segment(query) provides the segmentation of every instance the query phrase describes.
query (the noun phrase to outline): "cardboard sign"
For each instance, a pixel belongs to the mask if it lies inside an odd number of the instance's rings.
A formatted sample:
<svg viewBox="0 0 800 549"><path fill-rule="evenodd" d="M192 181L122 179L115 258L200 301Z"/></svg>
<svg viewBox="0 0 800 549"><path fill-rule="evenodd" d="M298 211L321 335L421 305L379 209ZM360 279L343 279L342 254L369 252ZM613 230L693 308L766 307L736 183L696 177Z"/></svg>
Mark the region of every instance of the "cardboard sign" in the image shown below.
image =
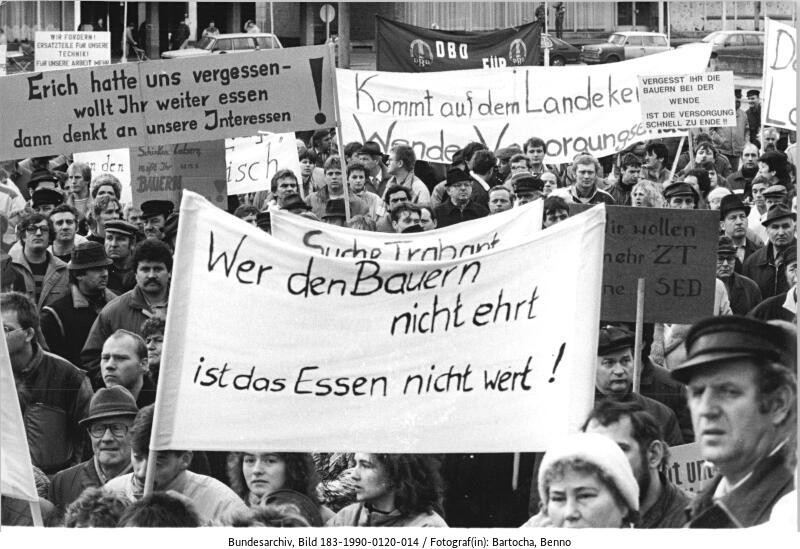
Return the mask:
<svg viewBox="0 0 800 549"><path fill-rule="evenodd" d="M64 32L36 31L35 36L35 71L43 71L58 70L105 65L111 64L110 32Z"/></svg>
<svg viewBox="0 0 800 549"><path fill-rule="evenodd" d="M150 200L171 200L178 210L183 190L190 190L203 196L216 206L223 209L227 209L227 193L224 169L224 141L219 140L187 144L141 147L130 150L130 161L132 177L132 204L138 208L144 202Z"/></svg>
<svg viewBox="0 0 800 549"><path fill-rule="evenodd" d="M670 455L667 473L669 480L679 488L689 492L700 492L708 481L715 476L715 468L701 457L700 445L696 442L669 448Z"/></svg>
<svg viewBox="0 0 800 549"><path fill-rule="evenodd" d="M608 217L605 244L601 319L608 321L634 321L636 317L637 278L645 278L644 322L692 323L713 314L719 223L719 213L715 210L685 210L646 208L619 206L605 206ZM570 203L570 213L583 211L590 206Z"/></svg>
<svg viewBox="0 0 800 549"><path fill-rule="evenodd" d="M542 22L528 23L517 27L491 31L455 31L424 28L376 16L376 70L381 71L408 72L427 72L512 66L535 65L540 56L540 50Z"/></svg>
<svg viewBox="0 0 800 549"><path fill-rule="evenodd" d="M426 232L401 234L362 231L333 226L320 226L318 222L281 210L273 211L271 217L272 236L310 252L332 257L384 259L398 261L439 261L455 259L516 245L527 240L542 228L543 200L536 200L526 205L480 219Z"/></svg>
<svg viewBox="0 0 800 549"><path fill-rule="evenodd" d="M19 401L5 337L1 337L0 342L0 424L2 428L0 432L0 494L30 501L38 501L39 499L35 484L26 433L19 404Z"/></svg>
<svg viewBox="0 0 800 549"><path fill-rule="evenodd" d="M186 193L182 204L161 371L150 447L155 450L172 449L304 451L441 452L543 451L555 439L578 429L592 405L599 319L601 262L605 214L601 207L575 217L516 246L477 256L438 262L398 262L387 260L325 257L282 242L251 225L217 209L193 193Z"/></svg>
<svg viewBox="0 0 800 549"><path fill-rule="evenodd" d="M597 157L616 153L634 143L661 136L658 132L644 128L639 104L638 75L663 74L683 74L689 71L701 72L707 63L711 45L706 45L687 52L680 49L609 65L480 69L417 74L411 77L407 74L336 69L343 141L376 141L385 152L395 144L405 144L413 147L417 160L450 163L455 152L469 142L476 141L483 143L491 150L523 143L534 134L544 140L548 163L571 162L577 153L590 153Z"/></svg>
<svg viewBox="0 0 800 549"><path fill-rule="evenodd" d="M193 142L255 135L259 131L282 132L324 128L336 125L329 51L325 46L265 50L249 53L133 63L11 76L0 81L0 94L4 99L3 123L0 127L0 160L58 153Z"/></svg>
<svg viewBox="0 0 800 549"><path fill-rule="evenodd" d="M236 195L265 190L270 190L272 177L280 170L289 169L293 171L300 182L302 178L297 151L295 133L289 133L260 135L252 137L225 139L226 175L229 195Z"/></svg>
<svg viewBox="0 0 800 549"><path fill-rule="evenodd" d="M122 149L116 149L104 150L81 153L76 153L72 156L75 162L82 162L87 164L91 167L93 176L94 177L101 173L108 173L117 177L122 185L121 202L129 205L132 201L131 183L130 154L129 148Z"/></svg>
<svg viewBox="0 0 800 549"><path fill-rule="evenodd" d="M796 99L797 81L797 53L796 30L793 26L767 19L766 24L766 38L764 50L764 63L763 88L761 94L762 102L762 127L771 126L795 131L797 122L797 103Z"/></svg>
<svg viewBox="0 0 800 549"><path fill-rule="evenodd" d="M639 80L642 116L646 128L651 130L666 129L680 129L704 127L736 126L736 116L733 75L733 71L722 71L697 74L642 76Z"/></svg>

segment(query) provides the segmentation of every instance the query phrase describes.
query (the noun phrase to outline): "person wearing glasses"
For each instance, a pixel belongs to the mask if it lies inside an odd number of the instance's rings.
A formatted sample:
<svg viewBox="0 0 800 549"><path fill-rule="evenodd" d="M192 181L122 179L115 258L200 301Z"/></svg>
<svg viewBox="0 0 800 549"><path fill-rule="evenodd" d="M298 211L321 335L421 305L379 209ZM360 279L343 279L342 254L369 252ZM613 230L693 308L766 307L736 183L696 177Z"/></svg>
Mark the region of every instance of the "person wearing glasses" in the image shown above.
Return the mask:
<svg viewBox="0 0 800 549"><path fill-rule="evenodd" d="M48 218L41 214L34 213L23 217L17 227L17 236L20 246L13 247L9 252L16 275L12 289L28 296L36 303L39 310L44 306L51 305L69 293L69 279L67 265L48 251L54 231Z"/></svg>
<svg viewBox="0 0 800 549"><path fill-rule="evenodd" d="M91 384L83 372L63 358L43 350L39 342L43 340L41 335L39 314L33 301L23 294L16 292L0 293L0 313L10 361L19 398L32 464L50 475L79 463L82 458L84 434L79 422L86 416L92 394Z"/></svg>
<svg viewBox="0 0 800 549"><path fill-rule="evenodd" d="M130 445L127 439L127 434L138 411L134 398L128 390L118 385L108 388L101 388L90 400L88 415L79 423L88 430L91 441L93 454L91 458L68 469L58 472L51 481L48 499L62 511L71 503L77 499L86 488L102 486L109 480L132 470L130 454Z"/></svg>
<svg viewBox="0 0 800 549"><path fill-rule="evenodd" d="M435 214L438 220L438 227L442 228L462 222L481 218L489 215L489 209L472 200L472 178L468 172L459 168L452 168L447 172L446 189L450 200L435 208Z"/></svg>
<svg viewBox="0 0 800 549"><path fill-rule="evenodd" d="M716 269L716 278L723 282L728 293L731 310L736 315L744 316L762 301L761 291L756 283L752 280L735 272L735 266L737 262L737 248L730 236L721 236L718 243Z"/></svg>

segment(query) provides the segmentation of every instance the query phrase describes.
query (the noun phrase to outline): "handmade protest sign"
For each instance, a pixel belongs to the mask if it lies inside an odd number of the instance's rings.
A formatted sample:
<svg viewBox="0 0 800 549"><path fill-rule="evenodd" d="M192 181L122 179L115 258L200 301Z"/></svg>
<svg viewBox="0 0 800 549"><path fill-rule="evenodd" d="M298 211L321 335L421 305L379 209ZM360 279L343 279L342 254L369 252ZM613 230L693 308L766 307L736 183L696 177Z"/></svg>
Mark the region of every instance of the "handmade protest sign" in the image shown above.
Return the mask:
<svg viewBox="0 0 800 549"><path fill-rule="evenodd" d="M227 193L225 177L224 144L222 140L175 145L163 145L147 147L140 147L130 150L130 161L132 177L132 201L134 206L140 207L143 202L151 200L170 200L177 207L180 203L182 191L187 189L202 195L216 206L223 209L227 209Z"/></svg>
<svg viewBox="0 0 800 549"><path fill-rule="evenodd" d="M678 487L689 492L700 492L708 480L712 479L715 473L714 466L702 458L699 443L693 443L670 447L669 465L666 470L669 480Z"/></svg>
<svg viewBox="0 0 800 549"><path fill-rule="evenodd" d="M111 64L110 32L71 32L49 31L36 31L35 36L35 61L34 70L39 71L62 70Z"/></svg>
<svg viewBox="0 0 800 549"><path fill-rule="evenodd" d="M607 217L604 261L601 317L608 321L634 321L636 317L637 278L645 278L644 322L692 323L713 314L715 287L716 252L718 243L719 215L716 210L687 210L606 206ZM580 204L570 204L570 213L583 211L592 207Z"/></svg>
<svg viewBox="0 0 800 549"><path fill-rule="evenodd" d="M796 100L797 78L797 58L796 29L792 26L767 18L766 25L766 35L764 51L764 60L763 87L761 96L763 101L762 110L762 126L772 126L794 131L797 123L797 107Z"/></svg>
<svg viewBox="0 0 800 549"><path fill-rule="evenodd" d="M723 71L695 74L639 76L640 104L645 128L649 130L731 126L736 126L736 114L733 75L733 71Z"/></svg>
<svg viewBox="0 0 800 549"><path fill-rule="evenodd" d="M121 201L124 204L130 204L132 200L131 185L130 156L130 152L128 148L117 149L101 150L74 154L73 158L75 162L82 162L88 164L91 168L93 177L101 173L108 173L115 176L120 182L122 186Z"/></svg>
<svg viewBox="0 0 800 549"><path fill-rule="evenodd" d="M365 258L398 261L439 261L457 259L497 249L507 248L525 241L542 228L543 200L537 200L524 206L477 220L427 232L399 234L362 231L333 226L320 226L318 222L281 210L272 211L271 220L272 236L289 244L303 248L308 252L333 257Z"/></svg>
<svg viewBox="0 0 800 549"><path fill-rule="evenodd" d="M380 259L347 259L327 257L285 243L217 209L193 193L186 193L182 203L164 352L150 449L341 451L359 448L386 452L541 451L554 439L578 428L592 405L599 318L601 265L605 213L602 208L586 212L510 248L454 260L434 262L398 262Z"/></svg>
<svg viewBox="0 0 800 549"><path fill-rule="evenodd" d="M570 162L577 153L586 152L598 156L616 153L635 142L659 136L657 132L644 128L639 103L638 76L654 74L682 74L702 71L707 63L711 45L704 45L687 52L680 49L609 65L552 67L503 68L418 74L411 78L406 74L336 69L343 141L376 141L386 152L395 144L407 144L413 148L418 160L450 163L455 152L469 142L477 140L493 150L515 143L524 143L534 133L545 141L548 162Z"/></svg>
<svg viewBox="0 0 800 549"><path fill-rule="evenodd" d="M2 428L0 432L0 494L30 501L38 501L39 499L33 475L33 471L25 429L19 405L19 401L7 347L6 338L2 337L0 341L0 424Z"/></svg>
<svg viewBox="0 0 800 549"><path fill-rule="evenodd" d="M292 169L299 182L302 178L297 151L295 133L282 133L280 134L266 134L249 137L226 139L225 144L227 191L229 195L236 195L270 189L272 177L281 169Z"/></svg>
<svg viewBox="0 0 800 549"><path fill-rule="evenodd" d="M402 72L427 72L512 66L535 65L540 56L541 23L535 22L516 27L492 31L454 31L423 28L376 16L376 67L377 71Z"/></svg>
<svg viewBox="0 0 800 549"><path fill-rule="evenodd" d="M0 81L0 92L4 99L3 123L0 127L0 160L59 153L66 150L75 152L114 148L193 142L254 135L261 131L280 132L317 129L336 125L329 50L325 45L205 57L133 63L11 76Z"/></svg>

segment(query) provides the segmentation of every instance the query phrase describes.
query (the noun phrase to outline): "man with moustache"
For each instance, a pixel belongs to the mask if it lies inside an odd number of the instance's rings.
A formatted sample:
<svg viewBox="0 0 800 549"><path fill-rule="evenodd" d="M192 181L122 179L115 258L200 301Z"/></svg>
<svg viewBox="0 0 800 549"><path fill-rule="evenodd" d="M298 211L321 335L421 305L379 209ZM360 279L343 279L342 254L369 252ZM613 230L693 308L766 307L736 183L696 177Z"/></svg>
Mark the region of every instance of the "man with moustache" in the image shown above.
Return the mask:
<svg viewBox="0 0 800 549"><path fill-rule="evenodd" d="M48 499L62 511L80 496L85 488L103 486L108 480L131 471L130 449L127 434L138 411L135 401L131 394L121 385L109 388L102 388L91 398L87 417L79 422L88 432L91 440L93 455L86 461L57 473L51 481Z"/></svg>
<svg viewBox="0 0 800 549"><path fill-rule="evenodd" d="M148 239L136 246L133 258L133 265L136 275L136 287L120 296L108 304L99 314L92 327L81 353L82 367L89 375L95 388L102 387L99 364L102 347L107 338L118 329L124 329L138 334L142 324L146 319L154 316L165 317L173 260L169 246L160 240Z"/></svg>
<svg viewBox="0 0 800 549"><path fill-rule="evenodd" d="M143 221L143 231L146 238L151 239L164 240L165 236L164 230L167 219L174 209L174 205L171 201L163 200L151 200L142 203L141 208L142 212L141 217Z"/></svg>
<svg viewBox="0 0 800 549"><path fill-rule="evenodd" d="M107 289L108 270L111 260L107 258L102 245L95 242L86 242L76 247L73 258L67 266L70 274L70 293L49 306L43 307L41 315L41 328L50 351L68 360L74 364L80 364L80 354L95 319L104 306L118 296Z"/></svg>

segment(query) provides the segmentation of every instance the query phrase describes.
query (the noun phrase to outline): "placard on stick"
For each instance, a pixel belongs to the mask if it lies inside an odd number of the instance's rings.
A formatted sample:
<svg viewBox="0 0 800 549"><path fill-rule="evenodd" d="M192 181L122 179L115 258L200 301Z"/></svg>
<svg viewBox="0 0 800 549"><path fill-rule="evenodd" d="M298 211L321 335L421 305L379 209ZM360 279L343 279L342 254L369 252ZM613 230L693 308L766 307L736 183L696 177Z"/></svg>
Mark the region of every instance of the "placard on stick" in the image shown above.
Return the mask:
<svg viewBox="0 0 800 549"><path fill-rule="evenodd" d="M219 208L227 209L227 188L225 174L225 146L223 140L217 140L185 144L139 147L130 151L131 180L134 207L140 207L143 202L150 200L171 200L178 211L183 190L187 189L202 195Z"/></svg>
<svg viewBox="0 0 800 549"><path fill-rule="evenodd" d="M715 291L715 264L718 241L719 213L714 210L686 210L606 206L607 217L603 272L603 284L601 318L608 321L634 321L636 313L637 278L645 278L645 297L644 322L692 323L713 314ZM570 215L592 207L584 204L570 204Z"/></svg>
<svg viewBox="0 0 800 549"><path fill-rule="evenodd" d="M672 75L639 76L640 105L645 128L649 130L657 130L706 127L736 126L736 116L733 79L732 71L721 71L696 74Z"/></svg>

